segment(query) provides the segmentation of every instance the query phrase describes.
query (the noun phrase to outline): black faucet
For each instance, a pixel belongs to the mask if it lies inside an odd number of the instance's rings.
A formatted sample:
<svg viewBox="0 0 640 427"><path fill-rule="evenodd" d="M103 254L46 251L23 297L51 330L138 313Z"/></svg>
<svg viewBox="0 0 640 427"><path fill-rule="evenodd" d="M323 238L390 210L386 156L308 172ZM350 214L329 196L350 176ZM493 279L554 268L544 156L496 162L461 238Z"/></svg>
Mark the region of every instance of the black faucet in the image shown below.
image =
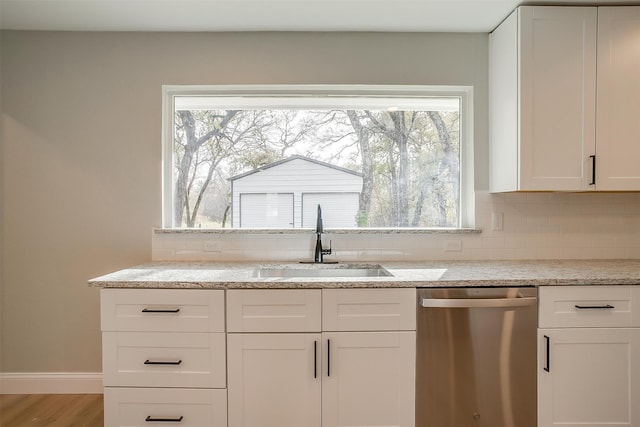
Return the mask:
<svg viewBox="0 0 640 427"><path fill-rule="evenodd" d="M318 204L317 213L316 236L317 236L316 241L314 261L316 263L324 263L324 255L329 255L332 253L331 246L331 240L329 249L324 249L322 245L321 236L323 232L322 212L320 204Z"/></svg>

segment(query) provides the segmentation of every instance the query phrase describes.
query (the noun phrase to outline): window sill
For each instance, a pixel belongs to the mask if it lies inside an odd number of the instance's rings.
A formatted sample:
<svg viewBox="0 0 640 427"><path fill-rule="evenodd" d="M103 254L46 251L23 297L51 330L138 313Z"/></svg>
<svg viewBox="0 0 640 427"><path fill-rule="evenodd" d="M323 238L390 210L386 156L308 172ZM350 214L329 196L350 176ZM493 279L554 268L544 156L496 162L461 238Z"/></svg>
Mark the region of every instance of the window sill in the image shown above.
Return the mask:
<svg viewBox="0 0 640 427"><path fill-rule="evenodd" d="M323 234L362 235L382 235L431 234L479 234L483 230L475 228L352 228L345 229L325 229ZM315 229L310 228L288 229L262 229L240 228L216 229L186 228L159 228L154 230L154 234L210 234L214 235L227 234L233 234L244 235L251 234L274 235L287 235L310 234L315 233Z"/></svg>

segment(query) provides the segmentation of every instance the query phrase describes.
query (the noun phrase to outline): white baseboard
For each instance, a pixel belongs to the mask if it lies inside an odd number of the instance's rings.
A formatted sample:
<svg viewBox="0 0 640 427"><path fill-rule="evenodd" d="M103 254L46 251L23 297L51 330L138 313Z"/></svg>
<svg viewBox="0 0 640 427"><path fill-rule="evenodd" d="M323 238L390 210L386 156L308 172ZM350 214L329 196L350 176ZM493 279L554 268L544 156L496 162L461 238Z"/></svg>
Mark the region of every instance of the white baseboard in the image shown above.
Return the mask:
<svg viewBox="0 0 640 427"><path fill-rule="evenodd" d="M102 373L84 372L45 372L43 373L0 373L0 394L102 394L103 390Z"/></svg>

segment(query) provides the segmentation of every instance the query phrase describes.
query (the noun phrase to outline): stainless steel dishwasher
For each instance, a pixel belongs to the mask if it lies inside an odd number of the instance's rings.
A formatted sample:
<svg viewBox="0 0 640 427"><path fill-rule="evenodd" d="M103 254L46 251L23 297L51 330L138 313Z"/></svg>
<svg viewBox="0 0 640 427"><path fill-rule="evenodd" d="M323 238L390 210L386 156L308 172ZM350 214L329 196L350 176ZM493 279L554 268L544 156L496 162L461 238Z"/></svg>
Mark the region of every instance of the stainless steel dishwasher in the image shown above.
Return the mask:
<svg viewBox="0 0 640 427"><path fill-rule="evenodd" d="M537 288L430 288L418 290L416 377L416 427L537 427L536 347L537 309Z"/></svg>

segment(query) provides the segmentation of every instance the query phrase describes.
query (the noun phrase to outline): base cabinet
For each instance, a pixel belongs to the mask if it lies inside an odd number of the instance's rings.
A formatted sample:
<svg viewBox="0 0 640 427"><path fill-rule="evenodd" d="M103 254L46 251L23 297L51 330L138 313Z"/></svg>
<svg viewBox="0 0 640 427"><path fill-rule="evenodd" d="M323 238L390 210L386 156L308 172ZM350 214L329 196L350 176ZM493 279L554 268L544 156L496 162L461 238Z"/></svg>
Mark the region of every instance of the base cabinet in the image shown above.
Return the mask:
<svg viewBox="0 0 640 427"><path fill-rule="evenodd" d="M624 328L602 329L594 328L539 329L539 339L541 351L539 370L539 427L618 426L632 427L640 425L640 406L638 402L640 398L640 329Z"/></svg>
<svg viewBox="0 0 640 427"><path fill-rule="evenodd" d="M228 416L229 426L240 427L320 427L321 423L320 399L321 395L321 379L319 362L320 352L318 347L321 341L320 334L228 334L228 391L229 401Z"/></svg>
<svg viewBox="0 0 640 427"><path fill-rule="evenodd" d="M322 427L372 426L414 426L415 422L415 333L410 331L398 332L343 332L322 334L325 347L323 362L322 393Z"/></svg>
<svg viewBox="0 0 640 427"><path fill-rule="evenodd" d="M634 308L640 301L640 288L633 286L617 286L557 287L540 287L539 298L538 360L538 417L539 427L602 427L606 426L629 427L640 427L640 322L640 318Z"/></svg>
<svg viewBox="0 0 640 427"><path fill-rule="evenodd" d="M415 427L415 288L377 289L321 289L166 290L103 289L101 293L105 418L105 427L127 427L165 425L208 427Z"/></svg>
<svg viewBox="0 0 640 427"><path fill-rule="evenodd" d="M228 392L228 427L335 427L342 426L377 427L415 427L415 289L324 289L321 293L314 290L288 290L285 294L277 290L228 290L227 319L240 319L250 313L265 320L261 322L230 320L227 342ZM286 296L287 300L274 305L280 295ZM296 323L293 318L306 320Z"/></svg>
<svg viewBox="0 0 640 427"><path fill-rule="evenodd" d="M414 396L415 332L411 331L393 332L340 332L316 334L228 334L228 365L229 427L267 427L414 426Z"/></svg>

